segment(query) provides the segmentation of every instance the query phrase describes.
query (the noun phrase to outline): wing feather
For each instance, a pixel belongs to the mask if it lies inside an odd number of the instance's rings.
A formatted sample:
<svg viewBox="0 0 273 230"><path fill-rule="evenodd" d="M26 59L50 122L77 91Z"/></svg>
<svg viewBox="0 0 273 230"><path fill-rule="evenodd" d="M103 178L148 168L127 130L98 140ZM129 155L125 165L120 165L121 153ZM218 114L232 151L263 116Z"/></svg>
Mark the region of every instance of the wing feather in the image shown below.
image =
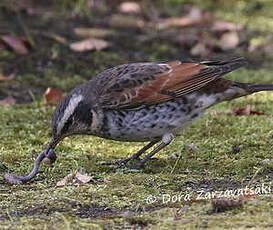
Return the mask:
<svg viewBox="0 0 273 230"><path fill-rule="evenodd" d="M193 92L198 90L227 73L244 65L245 61L242 59L236 59L226 62L219 62L215 61L211 62L189 63L182 63L179 61L175 61L162 64L148 63L143 63L123 65L123 68L120 66L106 72L108 77L108 82L102 74L100 79L104 79L102 85L98 79L93 80L97 83L97 87L99 90L99 103L101 107L111 109L128 109L161 103ZM119 72L115 70L119 68Z"/></svg>

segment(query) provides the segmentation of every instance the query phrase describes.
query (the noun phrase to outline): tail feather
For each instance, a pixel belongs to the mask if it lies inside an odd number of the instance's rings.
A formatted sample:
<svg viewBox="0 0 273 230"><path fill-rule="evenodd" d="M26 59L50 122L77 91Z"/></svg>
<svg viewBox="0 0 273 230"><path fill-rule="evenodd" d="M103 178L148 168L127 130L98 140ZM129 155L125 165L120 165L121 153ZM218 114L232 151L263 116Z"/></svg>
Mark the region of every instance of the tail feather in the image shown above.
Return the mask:
<svg viewBox="0 0 273 230"><path fill-rule="evenodd" d="M235 58L227 61L205 61L200 63L209 66L207 67L212 67L217 69L220 71L220 75L223 75L241 67L246 65L247 63L246 59L242 57L239 58Z"/></svg>
<svg viewBox="0 0 273 230"><path fill-rule="evenodd" d="M249 93L253 93L261 91L273 91L273 84L248 84L247 90Z"/></svg>
<svg viewBox="0 0 273 230"><path fill-rule="evenodd" d="M232 82L232 88L234 87L236 94L232 96L232 99L248 95L258 92L263 91L273 91L273 84L262 84L248 83Z"/></svg>

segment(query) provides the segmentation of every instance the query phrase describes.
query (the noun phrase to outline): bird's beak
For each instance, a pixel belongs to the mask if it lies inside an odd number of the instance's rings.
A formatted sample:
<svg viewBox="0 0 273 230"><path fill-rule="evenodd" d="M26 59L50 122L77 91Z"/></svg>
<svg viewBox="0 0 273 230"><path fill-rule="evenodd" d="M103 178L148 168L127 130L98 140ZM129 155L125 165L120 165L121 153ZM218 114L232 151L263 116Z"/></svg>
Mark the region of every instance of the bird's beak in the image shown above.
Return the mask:
<svg viewBox="0 0 273 230"><path fill-rule="evenodd" d="M56 155L54 151L54 149L59 142L60 140L53 138L52 138L49 144L48 145L48 146L44 151L45 156L43 160L44 163L49 164L53 164L56 160Z"/></svg>

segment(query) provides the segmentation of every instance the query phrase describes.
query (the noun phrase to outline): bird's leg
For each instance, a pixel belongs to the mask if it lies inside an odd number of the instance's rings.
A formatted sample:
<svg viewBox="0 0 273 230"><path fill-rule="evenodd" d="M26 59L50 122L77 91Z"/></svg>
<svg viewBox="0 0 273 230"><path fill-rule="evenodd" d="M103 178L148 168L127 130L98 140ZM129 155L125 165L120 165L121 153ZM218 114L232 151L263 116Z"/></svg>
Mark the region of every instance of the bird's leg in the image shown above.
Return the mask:
<svg viewBox="0 0 273 230"><path fill-rule="evenodd" d="M142 159L134 165L133 166L129 166L128 168L133 169L140 169L145 163L147 161L152 158L155 154L168 145L169 145L174 138L174 135L171 133L166 133L162 138L162 143L159 145L153 150L149 153Z"/></svg>
<svg viewBox="0 0 273 230"><path fill-rule="evenodd" d="M158 142L158 140L154 140L156 141L152 141L146 145L138 151L129 157L121 160L118 160L110 162L103 162L102 165L126 165L128 162L139 158L139 156Z"/></svg>

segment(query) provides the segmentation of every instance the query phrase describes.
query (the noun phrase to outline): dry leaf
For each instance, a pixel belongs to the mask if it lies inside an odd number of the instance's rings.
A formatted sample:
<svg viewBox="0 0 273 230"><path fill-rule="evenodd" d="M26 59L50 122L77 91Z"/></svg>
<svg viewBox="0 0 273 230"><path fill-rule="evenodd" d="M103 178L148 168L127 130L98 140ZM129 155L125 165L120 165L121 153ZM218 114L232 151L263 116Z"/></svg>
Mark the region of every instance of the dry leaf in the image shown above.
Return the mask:
<svg viewBox="0 0 273 230"><path fill-rule="evenodd" d="M12 49L15 53L19 54L24 55L28 54L27 44L27 40L26 39L21 37L17 37L5 35L1 36L0 35L0 40L7 46Z"/></svg>
<svg viewBox="0 0 273 230"><path fill-rule="evenodd" d="M186 17L183 17L179 18L169 18L165 20L163 20L165 21L159 24L159 28L165 28L173 26L174 27L184 27L188 26L193 25L199 22L199 20L197 21L193 19Z"/></svg>
<svg viewBox="0 0 273 230"><path fill-rule="evenodd" d="M58 187L68 185L72 185L77 186L85 184L89 182L94 179L92 177L84 174L79 173L81 172L76 172L76 174L71 173L69 174L65 177L59 181L57 182L56 186Z"/></svg>
<svg viewBox="0 0 273 230"><path fill-rule="evenodd" d="M233 23L229 22L227 22L218 20L214 22L211 29L213 31L218 32L235 31L241 30L242 28L242 27Z"/></svg>
<svg viewBox="0 0 273 230"><path fill-rule="evenodd" d="M11 96L6 97L5 99L1 100L0 101L0 106L11 106L16 104L16 100Z"/></svg>
<svg viewBox="0 0 273 230"><path fill-rule="evenodd" d="M67 185L71 182L73 178L73 174L71 173L69 174L65 177L59 181L57 182L56 186L59 187Z"/></svg>
<svg viewBox="0 0 273 230"><path fill-rule="evenodd" d="M47 105L52 104L56 104L61 100L63 96L62 92L52 88L48 88L44 94L44 98Z"/></svg>
<svg viewBox="0 0 273 230"><path fill-rule="evenodd" d="M89 38L91 39L87 39L77 42L71 43L69 47L70 47L71 50L78 52L90 51L95 50L102 50L110 46L110 43L106 41L99 39L95 39Z"/></svg>
<svg viewBox="0 0 273 230"><path fill-rule="evenodd" d="M4 76L2 72L0 70L0 81L9 81L14 79L16 75L15 73L9 74L8 76Z"/></svg>
<svg viewBox="0 0 273 230"><path fill-rule="evenodd" d="M218 47L225 51L228 50L234 49L235 48L239 45L239 41L240 42L238 33L235 31L231 31L233 32L227 32L223 34L218 42Z"/></svg>
<svg viewBox="0 0 273 230"><path fill-rule="evenodd" d="M76 178L80 183L85 184L91 181L92 180L93 180L91 176L85 175L78 172L77 172L75 176L75 180Z"/></svg>
<svg viewBox="0 0 273 230"><path fill-rule="evenodd" d="M138 3L134 2L125 2L121 3L119 7L119 11L122 13L140 13L141 9L140 5Z"/></svg>
<svg viewBox="0 0 273 230"><path fill-rule="evenodd" d="M67 44L67 40L66 38L56 34L49 32L41 32L40 34L47 38L54 40L60 43L65 45Z"/></svg>
<svg viewBox="0 0 273 230"><path fill-rule="evenodd" d="M100 38L105 37L109 35L113 34L113 31L107 29L95 28L75 28L74 31L75 34L81 37L89 37Z"/></svg>
<svg viewBox="0 0 273 230"><path fill-rule="evenodd" d="M237 199L231 199L225 198L227 199L216 199L212 200L212 212L217 213L217 212L221 212L229 210L236 208L242 208L244 203L246 202L246 199L241 198Z"/></svg>
<svg viewBox="0 0 273 230"><path fill-rule="evenodd" d="M204 43L197 43L196 45L191 48L190 53L193 56L199 56L203 57L209 54L209 50L208 49Z"/></svg>
<svg viewBox="0 0 273 230"><path fill-rule="evenodd" d="M131 16L119 15L114 15L110 18L109 23L110 25L116 27L127 27L136 28L140 28L144 27L145 24L143 20L138 17Z"/></svg>
<svg viewBox="0 0 273 230"><path fill-rule="evenodd" d="M205 13L200 10L200 9L193 7L189 13L189 14L183 17L178 18L174 17L169 18L160 23L159 26L161 28L172 27L170 26L177 27L183 27L210 23L212 20L212 16L210 13L206 12Z"/></svg>
<svg viewBox="0 0 273 230"><path fill-rule="evenodd" d="M246 115L264 115L264 113L262 112L255 111L251 110L250 105L245 106L247 107L234 107L232 110L233 114L240 116L244 115L248 116Z"/></svg>

